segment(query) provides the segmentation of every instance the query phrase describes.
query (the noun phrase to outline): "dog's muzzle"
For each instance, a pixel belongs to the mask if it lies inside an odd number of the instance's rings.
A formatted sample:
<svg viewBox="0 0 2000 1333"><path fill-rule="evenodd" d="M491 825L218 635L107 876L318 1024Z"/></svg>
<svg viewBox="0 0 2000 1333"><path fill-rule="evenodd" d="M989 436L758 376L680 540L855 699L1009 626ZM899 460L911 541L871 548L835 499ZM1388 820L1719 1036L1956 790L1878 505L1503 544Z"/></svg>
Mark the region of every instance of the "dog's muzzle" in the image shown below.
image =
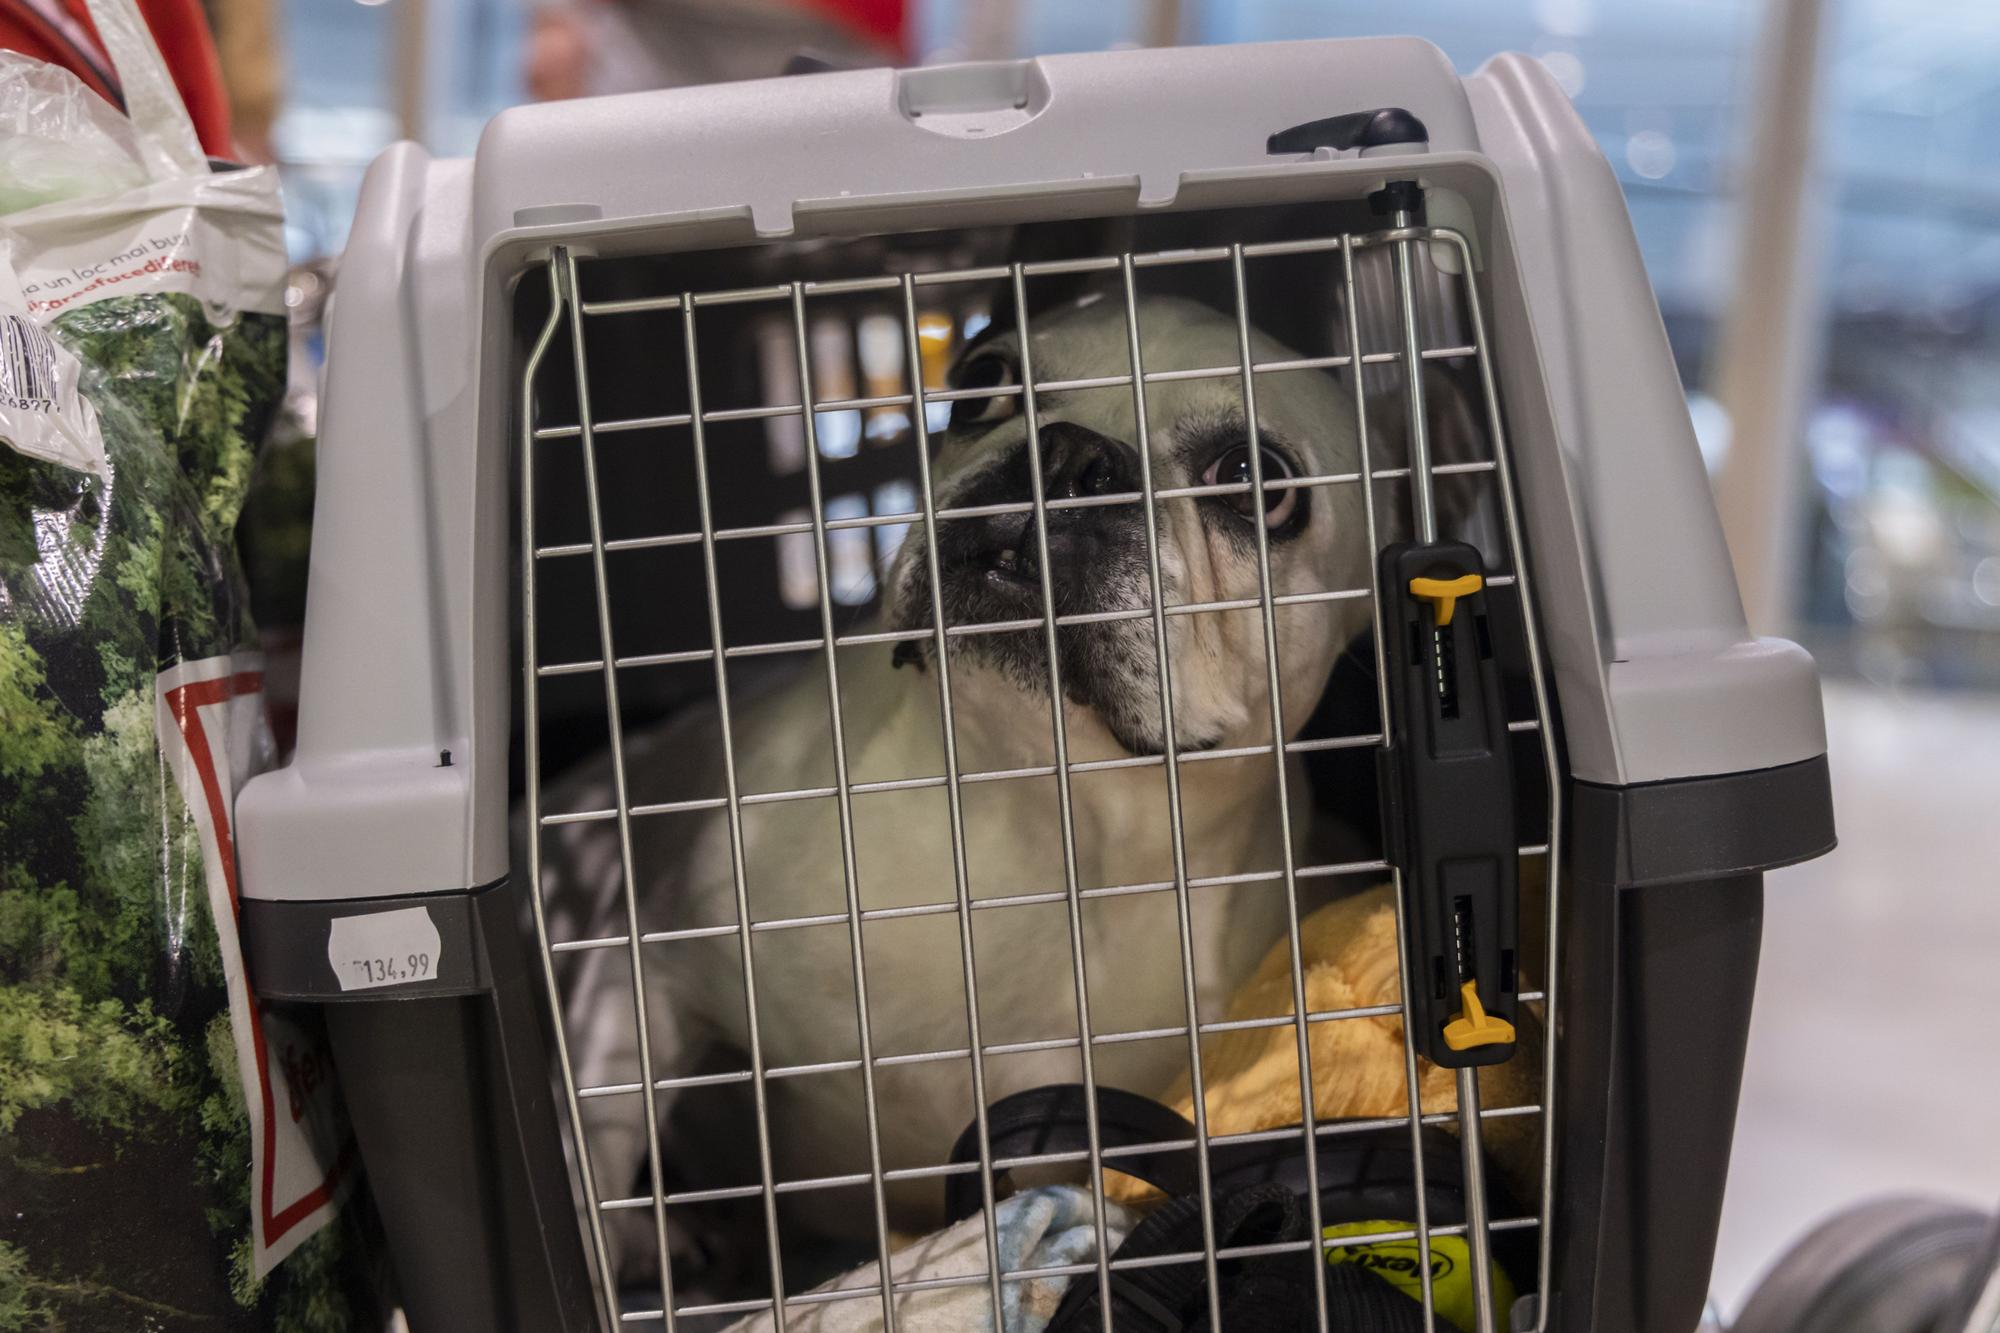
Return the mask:
<svg viewBox="0 0 2000 1333"><path fill-rule="evenodd" d="M1133 447L1072 422L1052 422L1040 429L1040 441L1050 583L1060 610L1085 609L1100 601L1106 574L1126 563L1143 527L1136 501L1088 503L1102 498L1136 494L1140 488L1139 460ZM1042 591L1038 536L1033 512L1010 512L941 523L939 554L949 610L975 611L989 599L1017 606L1038 601ZM971 508L1027 501L1033 494L1028 448L1025 441L1002 466L987 471L966 492L953 498L952 508Z"/></svg>
<svg viewBox="0 0 2000 1333"><path fill-rule="evenodd" d="M1035 494L1025 440L1000 463L981 472L940 506L957 510L1006 505L1003 513L945 519L938 523L939 603L948 626L1008 625L990 632L953 636L953 652L998 669L1028 690L1047 690L1049 674L1044 630L1031 624L1045 613L1036 514L1024 504ZM1039 431L1050 610L1057 617L1137 611L1149 605L1147 539L1141 501L1141 463L1135 447L1073 422L1051 422ZM1057 625L1056 642L1063 693L1073 703L1096 712L1119 741L1135 754L1158 750L1158 697L1150 627L1125 615ZM899 606L899 630L930 628L932 607L918 565ZM926 663L931 643L914 640L897 645L895 665Z"/></svg>

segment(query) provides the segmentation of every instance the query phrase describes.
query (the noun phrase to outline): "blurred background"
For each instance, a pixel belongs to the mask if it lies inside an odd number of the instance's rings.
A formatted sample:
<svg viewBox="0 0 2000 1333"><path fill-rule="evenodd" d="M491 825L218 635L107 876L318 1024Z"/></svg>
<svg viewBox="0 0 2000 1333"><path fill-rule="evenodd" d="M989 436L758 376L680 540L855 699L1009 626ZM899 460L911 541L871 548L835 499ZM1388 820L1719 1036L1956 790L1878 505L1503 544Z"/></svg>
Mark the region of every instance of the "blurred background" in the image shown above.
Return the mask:
<svg viewBox="0 0 2000 1333"><path fill-rule="evenodd" d="M301 357L293 406L299 439L311 437L315 312L367 161L395 138L415 138L437 153L468 153L491 114L514 102L778 73L802 47L837 65L998 58L1129 45L1413 33L1434 41L1465 72L1504 49L1534 53L1572 97L1624 186L1734 550L1753 623L1808 643L1825 669L1842 851L1770 879L1765 961L1715 1289L1726 1313L1785 1242L1842 1202L1891 1189L1943 1194L1990 1207L2000 1191L1989 1131L2000 1075L1940 1014L1981 1027L2000 1000L1990 961L2000 945L2000 845L1988 809L2000 786L2000 75L2000 6L1988 0L1073 0L211 0L242 152L281 164L288 196ZM302 558L278 539L267 558Z"/></svg>
<svg viewBox="0 0 2000 1333"><path fill-rule="evenodd" d="M2000 685L2000 377L1994 374L2000 331L2000 9L1983 0L1285 0L874 0L276 0L273 76L238 139L283 165L297 260L337 254L364 166L387 143L408 136L441 153L469 153L485 120L514 101L776 73L801 48L842 64L989 58L1162 42L1244 42L1313 36L1414 33L1431 39L1466 71L1500 50L1537 54L1574 98L1623 183L1712 472L1724 488L1733 541L1760 561L1745 590L1756 619L1807 640L1829 672L1882 686L1980 692ZM226 75L231 65L227 14L219 14ZM1746 422L1760 438L1736 450Z"/></svg>

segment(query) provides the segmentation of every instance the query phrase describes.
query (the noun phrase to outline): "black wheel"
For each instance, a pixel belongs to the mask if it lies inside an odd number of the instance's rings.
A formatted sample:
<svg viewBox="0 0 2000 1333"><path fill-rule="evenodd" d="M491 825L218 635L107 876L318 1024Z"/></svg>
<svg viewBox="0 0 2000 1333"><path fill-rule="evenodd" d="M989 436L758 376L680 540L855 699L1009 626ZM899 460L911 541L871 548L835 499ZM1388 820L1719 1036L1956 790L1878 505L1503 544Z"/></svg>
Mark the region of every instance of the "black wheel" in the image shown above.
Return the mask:
<svg viewBox="0 0 2000 1333"><path fill-rule="evenodd" d="M1825 1220L1790 1248L1764 1277L1731 1327L1731 1333L1932 1333L1958 1291L1991 1226L1991 1218L1978 1210L1929 1198L1893 1197L1860 1203Z"/></svg>

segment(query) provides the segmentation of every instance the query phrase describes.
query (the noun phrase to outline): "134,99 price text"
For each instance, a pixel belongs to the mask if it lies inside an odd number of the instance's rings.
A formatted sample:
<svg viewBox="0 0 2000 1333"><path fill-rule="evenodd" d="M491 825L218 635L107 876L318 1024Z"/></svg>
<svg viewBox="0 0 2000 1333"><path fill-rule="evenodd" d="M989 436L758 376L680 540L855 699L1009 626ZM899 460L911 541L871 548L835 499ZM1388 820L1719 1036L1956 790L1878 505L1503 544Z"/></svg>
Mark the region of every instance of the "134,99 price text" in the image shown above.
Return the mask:
<svg viewBox="0 0 2000 1333"><path fill-rule="evenodd" d="M363 985L379 985L429 980L432 975L432 960L428 952L413 952L397 956L352 959L349 964L354 970L357 983Z"/></svg>

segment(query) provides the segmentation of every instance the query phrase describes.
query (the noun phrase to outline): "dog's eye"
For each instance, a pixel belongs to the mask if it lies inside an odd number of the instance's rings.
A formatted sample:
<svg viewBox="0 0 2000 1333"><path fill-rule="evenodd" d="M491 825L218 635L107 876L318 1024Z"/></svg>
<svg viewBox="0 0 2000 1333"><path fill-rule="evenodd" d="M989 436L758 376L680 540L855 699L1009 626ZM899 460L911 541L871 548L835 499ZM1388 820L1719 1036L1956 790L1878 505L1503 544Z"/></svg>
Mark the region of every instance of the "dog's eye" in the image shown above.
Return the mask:
<svg viewBox="0 0 2000 1333"><path fill-rule="evenodd" d="M1263 477L1266 485L1262 500L1266 527L1276 528L1285 523L1296 510L1299 495L1296 488L1273 489L1269 483L1290 478L1295 474L1285 458L1271 449L1261 449ZM1253 479L1250 447L1243 445L1228 450L1211 463L1203 478L1203 485L1250 485ZM1219 497L1247 519L1256 511L1257 498L1253 493L1245 492Z"/></svg>
<svg viewBox="0 0 2000 1333"><path fill-rule="evenodd" d="M1000 389L1018 385L1018 375L1013 362L999 352L986 352L974 357L963 365L953 377L953 387L957 389ZM963 398L952 401L950 426L955 429L978 425L990 425L1008 419L1020 410L1021 395L1017 393Z"/></svg>

